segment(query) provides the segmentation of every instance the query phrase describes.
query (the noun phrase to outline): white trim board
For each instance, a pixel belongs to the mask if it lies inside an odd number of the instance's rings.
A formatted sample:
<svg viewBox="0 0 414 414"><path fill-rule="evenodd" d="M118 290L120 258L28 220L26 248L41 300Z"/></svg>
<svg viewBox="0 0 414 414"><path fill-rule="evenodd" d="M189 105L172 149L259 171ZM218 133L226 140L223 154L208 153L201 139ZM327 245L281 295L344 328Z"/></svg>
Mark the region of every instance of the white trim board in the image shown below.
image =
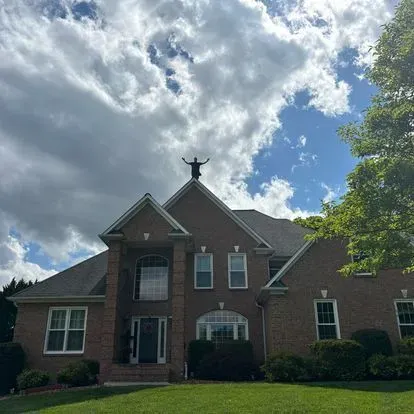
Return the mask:
<svg viewBox="0 0 414 414"><path fill-rule="evenodd" d="M265 286L267 288L272 287L272 284L281 279L293 266L306 252L309 248L313 245L314 241L307 241L285 264L279 271Z"/></svg>
<svg viewBox="0 0 414 414"><path fill-rule="evenodd" d="M112 231L120 229L123 226L133 217L148 204L152 206L174 229L181 230L185 234L189 235L188 231L176 220L150 195L152 194L147 193L136 203L117 220L100 235L100 237L105 236L112 232Z"/></svg>
<svg viewBox="0 0 414 414"><path fill-rule="evenodd" d="M198 181L194 178L189 181L169 199L162 206L165 210L169 210L184 194L188 192L191 187L194 186L198 189L218 207L230 218L237 224L259 244L264 244L266 248L273 249L271 245L257 233L245 222L205 186Z"/></svg>

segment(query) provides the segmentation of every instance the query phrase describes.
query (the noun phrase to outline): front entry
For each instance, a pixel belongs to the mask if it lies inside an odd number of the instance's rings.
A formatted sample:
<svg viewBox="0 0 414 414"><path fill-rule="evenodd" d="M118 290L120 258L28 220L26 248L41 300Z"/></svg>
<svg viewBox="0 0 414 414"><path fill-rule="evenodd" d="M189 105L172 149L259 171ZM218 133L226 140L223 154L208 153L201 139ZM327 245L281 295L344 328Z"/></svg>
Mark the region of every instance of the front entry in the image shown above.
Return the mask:
<svg viewBox="0 0 414 414"><path fill-rule="evenodd" d="M167 317L132 317L131 336L131 346L130 363L157 363L161 364L166 362L166 341L167 321Z"/></svg>

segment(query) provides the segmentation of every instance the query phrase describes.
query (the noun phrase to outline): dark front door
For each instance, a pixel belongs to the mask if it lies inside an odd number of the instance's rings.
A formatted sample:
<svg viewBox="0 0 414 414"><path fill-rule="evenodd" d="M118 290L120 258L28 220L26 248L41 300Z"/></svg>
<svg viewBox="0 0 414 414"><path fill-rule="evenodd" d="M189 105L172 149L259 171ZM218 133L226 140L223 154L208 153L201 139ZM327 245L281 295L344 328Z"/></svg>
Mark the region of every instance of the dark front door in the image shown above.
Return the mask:
<svg viewBox="0 0 414 414"><path fill-rule="evenodd" d="M139 342L138 363L157 363L158 349L158 318L141 318L140 323Z"/></svg>

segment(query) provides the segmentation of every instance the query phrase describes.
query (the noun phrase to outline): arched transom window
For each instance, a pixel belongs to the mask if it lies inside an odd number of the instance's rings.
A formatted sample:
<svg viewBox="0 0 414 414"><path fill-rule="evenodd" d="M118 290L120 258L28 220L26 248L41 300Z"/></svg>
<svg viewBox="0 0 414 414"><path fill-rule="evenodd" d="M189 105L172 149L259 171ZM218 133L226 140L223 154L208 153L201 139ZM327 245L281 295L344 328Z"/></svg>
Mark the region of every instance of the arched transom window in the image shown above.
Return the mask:
<svg viewBox="0 0 414 414"><path fill-rule="evenodd" d="M149 301L166 300L168 299L168 260L162 256L156 255L150 255L140 258L137 262L135 280L135 285L134 298L137 300Z"/></svg>
<svg viewBox="0 0 414 414"><path fill-rule="evenodd" d="M217 310L205 314L197 319L197 339L212 340L217 346L231 340L248 340L248 320L244 317L236 312L225 310Z"/></svg>

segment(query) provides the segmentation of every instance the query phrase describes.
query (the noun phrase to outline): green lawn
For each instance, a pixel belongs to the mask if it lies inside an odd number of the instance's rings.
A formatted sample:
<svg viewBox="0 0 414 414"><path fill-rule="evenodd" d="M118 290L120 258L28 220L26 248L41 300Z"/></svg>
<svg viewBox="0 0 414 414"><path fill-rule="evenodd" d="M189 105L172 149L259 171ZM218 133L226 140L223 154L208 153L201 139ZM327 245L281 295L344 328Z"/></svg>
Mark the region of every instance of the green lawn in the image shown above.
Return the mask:
<svg viewBox="0 0 414 414"><path fill-rule="evenodd" d="M371 382L308 384L303 385L295 384L239 383L208 384L198 385L190 384L161 387L123 388L96 388L84 390L66 391L49 394L14 397L0 402L0 413L40 412L51 413L94 413L98 412L109 413L127 412L170 413L250 413L254 412L295 413L414 413L414 381L399 381L397 382Z"/></svg>

